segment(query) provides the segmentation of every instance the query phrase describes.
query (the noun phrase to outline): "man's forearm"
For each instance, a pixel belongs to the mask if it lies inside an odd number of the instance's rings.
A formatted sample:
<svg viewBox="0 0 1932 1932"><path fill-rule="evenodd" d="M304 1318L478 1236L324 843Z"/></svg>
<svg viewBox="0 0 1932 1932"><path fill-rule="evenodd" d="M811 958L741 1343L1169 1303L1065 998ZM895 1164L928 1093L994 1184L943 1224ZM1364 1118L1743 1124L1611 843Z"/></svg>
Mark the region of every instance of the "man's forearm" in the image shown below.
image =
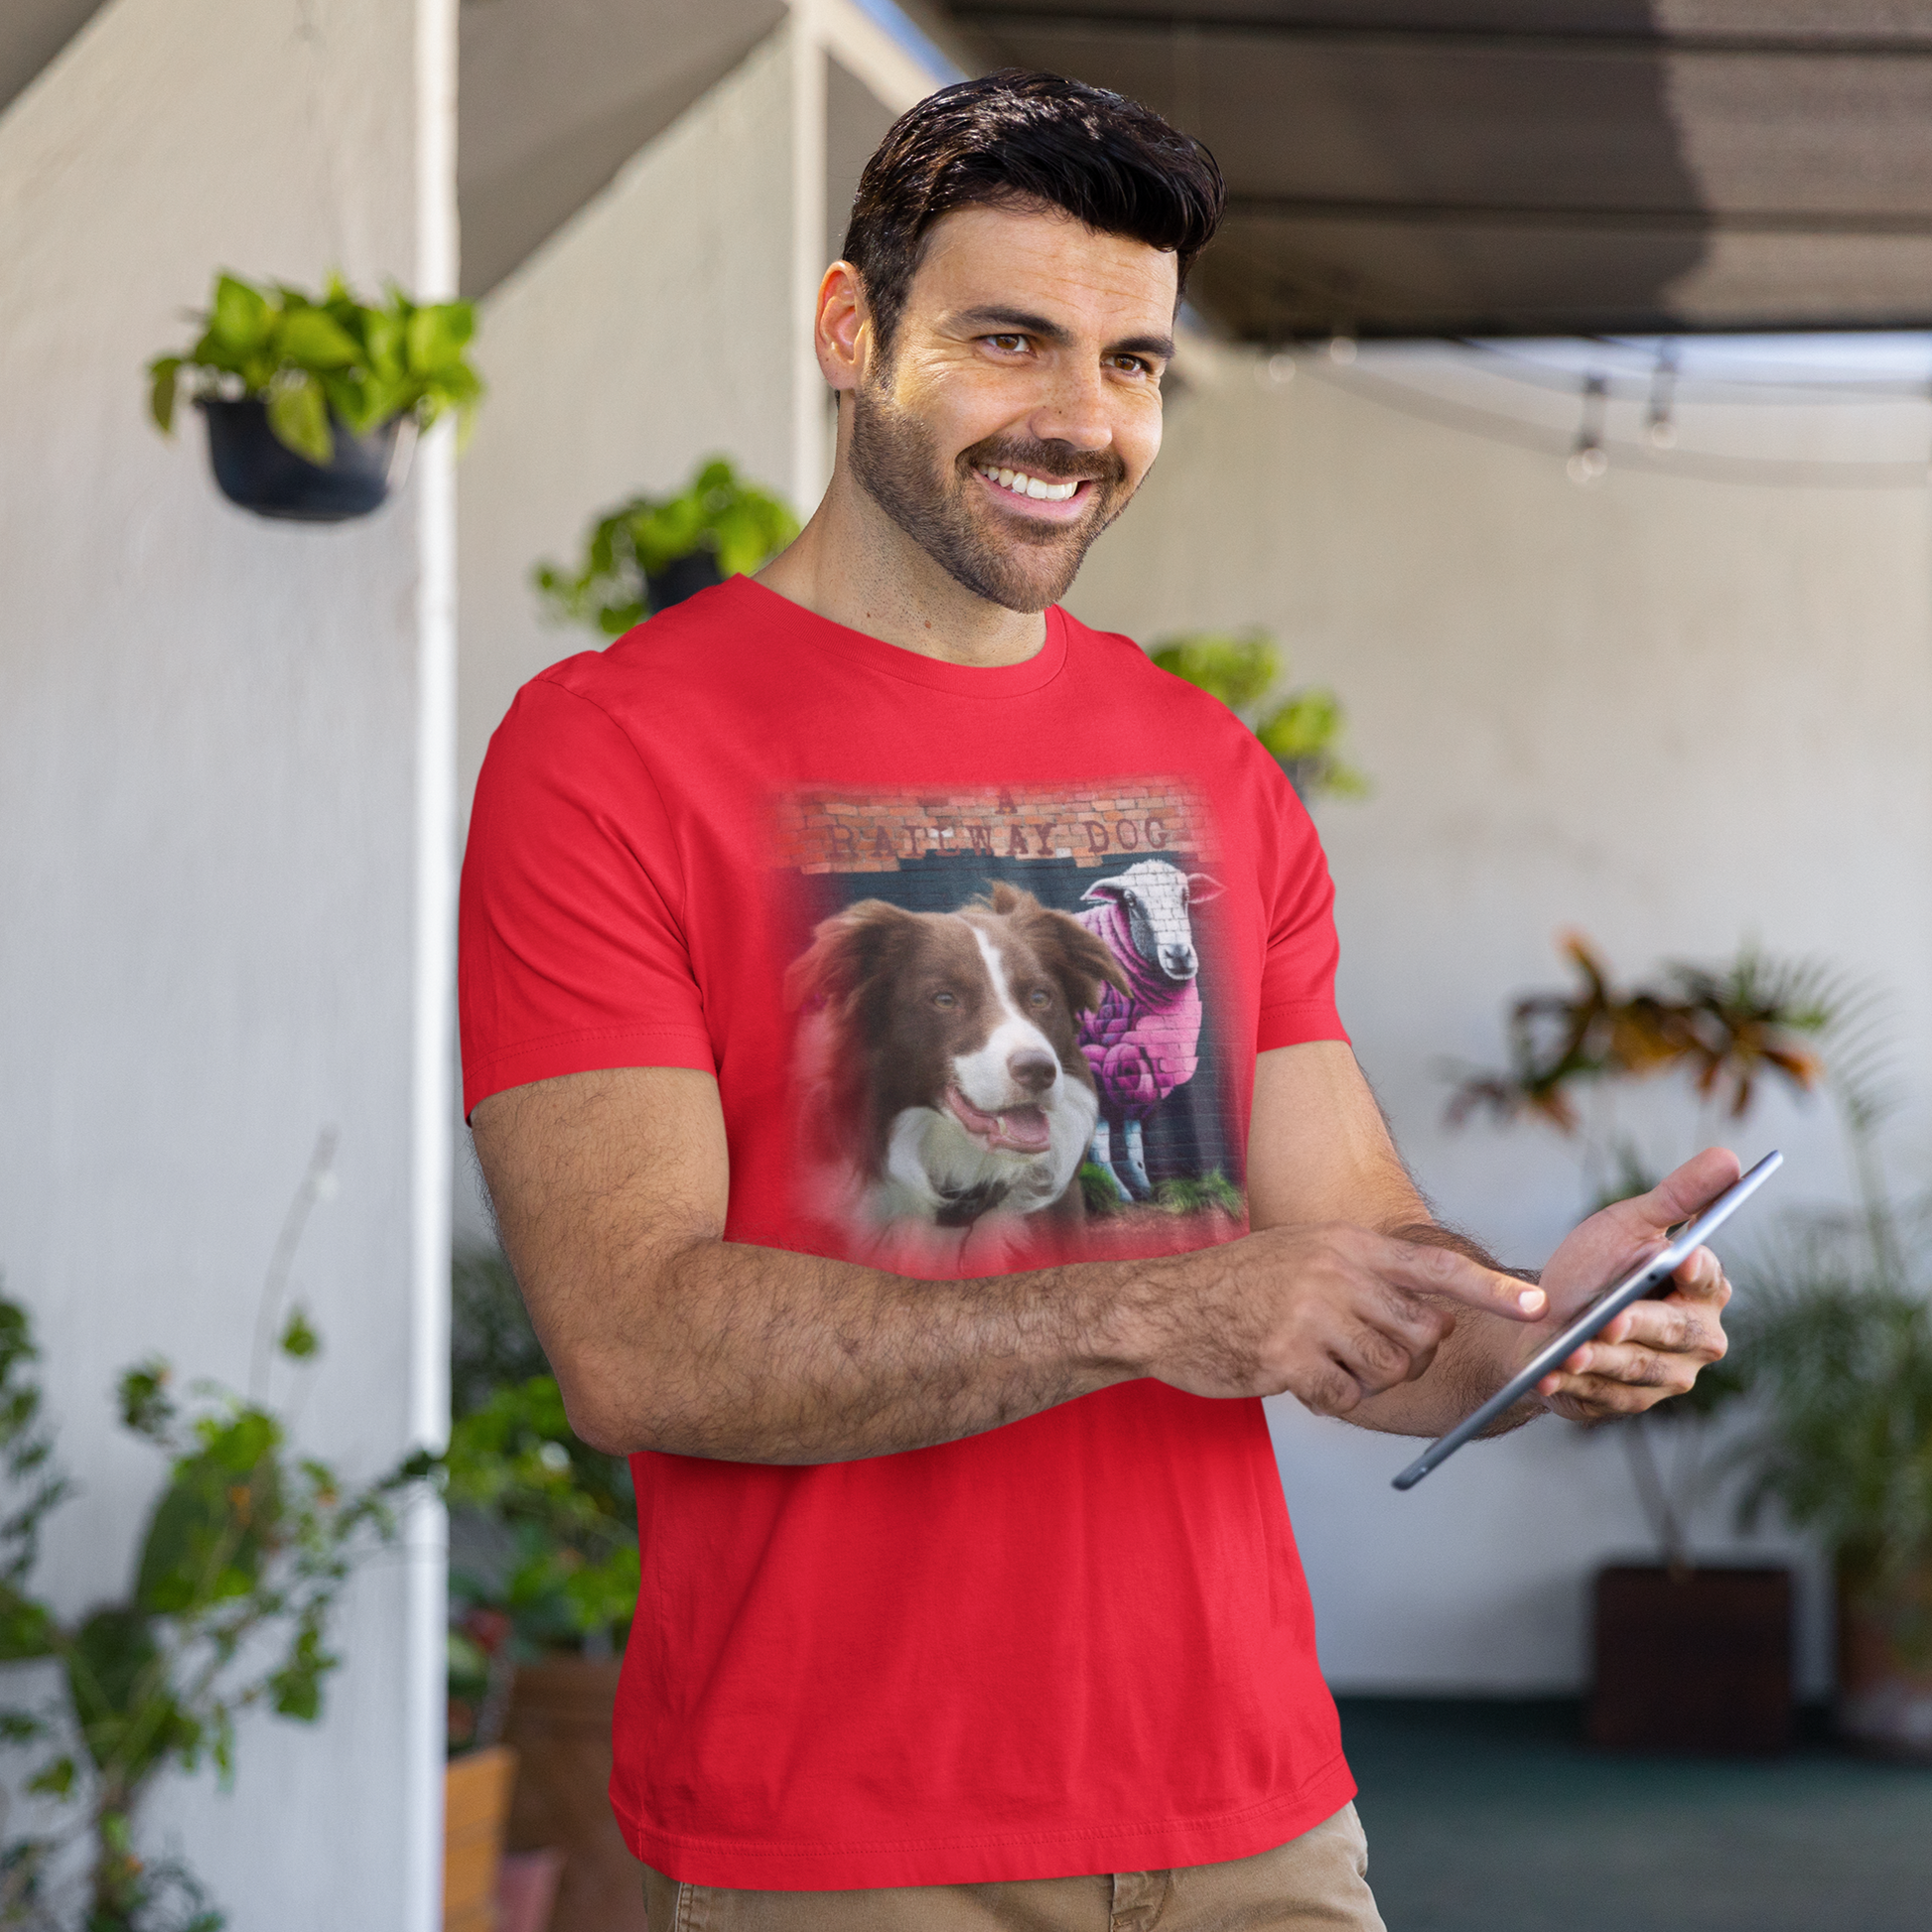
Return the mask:
<svg viewBox="0 0 1932 1932"><path fill-rule="evenodd" d="M981 1433L1144 1372L1126 1348L1128 1305L1155 1292L1169 1262L1087 1264L967 1280L923 1281L827 1258L705 1239L647 1263L641 1280L610 1284L604 1317L549 1338L575 1428L588 1440L611 1450L645 1449L723 1459L791 1464L846 1460L921 1448Z"/></svg>

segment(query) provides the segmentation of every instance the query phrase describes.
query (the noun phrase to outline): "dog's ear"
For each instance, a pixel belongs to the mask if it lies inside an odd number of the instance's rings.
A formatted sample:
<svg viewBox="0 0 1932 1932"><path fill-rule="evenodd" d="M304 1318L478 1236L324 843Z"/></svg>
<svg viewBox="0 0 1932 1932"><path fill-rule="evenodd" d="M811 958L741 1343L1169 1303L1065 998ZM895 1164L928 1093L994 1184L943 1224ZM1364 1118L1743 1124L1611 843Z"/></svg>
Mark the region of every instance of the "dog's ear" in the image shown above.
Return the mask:
<svg viewBox="0 0 1932 1932"><path fill-rule="evenodd" d="M1098 1008L1103 996L1103 985L1111 985L1125 996L1131 988L1120 962L1106 942L1066 912L1040 907L1035 900L1033 916L1027 920L1026 933L1059 981L1074 1011Z"/></svg>
<svg viewBox="0 0 1932 1932"><path fill-rule="evenodd" d="M1190 873L1185 875L1189 904L1199 904L1219 897L1225 889L1218 881L1203 873Z"/></svg>
<svg viewBox="0 0 1932 1932"><path fill-rule="evenodd" d="M1004 880L993 882L989 901L992 911L997 915L1005 915L1024 910L1029 907L1037 908L1038 902L1034 895L1016 887Z"/></svg>
<svg viewBox="0 0 1932 1932"><path fill-rule="evenodd" d="M811 946L788 967L784 987L787 1005L793 1009L814 1001L844 1008L894 958L916 926L917 915L878 898L857 901L816 926Z"/></svg>

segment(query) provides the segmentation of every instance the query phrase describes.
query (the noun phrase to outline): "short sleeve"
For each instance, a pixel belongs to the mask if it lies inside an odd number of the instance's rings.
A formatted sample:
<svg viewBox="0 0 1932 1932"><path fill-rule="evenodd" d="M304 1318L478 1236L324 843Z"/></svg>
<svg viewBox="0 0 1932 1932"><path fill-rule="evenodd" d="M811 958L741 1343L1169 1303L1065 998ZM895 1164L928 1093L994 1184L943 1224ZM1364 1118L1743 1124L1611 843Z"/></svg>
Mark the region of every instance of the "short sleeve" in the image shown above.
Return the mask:
<svg viewBox="0 0 1932 1932"><path fill-rule="evenodd" d="M510 1087L581 1071L622 1066L681 1066L716 1072L716 1058L682 926L683 881L675 841L652 776L630 740L601 707L541 677L523 689L490 744L478 786L463 869L459 922L459 1002L466 1116L483 1097Z"/></svg>
<svg viewBox="0 0 1932 1932"><path fill-rule="evenodd" d="M1333 917L1333 888L1318 837L1305 808L1277 767L1276 819L1268 940L1262 978L1256 1051L1314 1040L1348 1040L1333 995L1339 947Z"/></svg>

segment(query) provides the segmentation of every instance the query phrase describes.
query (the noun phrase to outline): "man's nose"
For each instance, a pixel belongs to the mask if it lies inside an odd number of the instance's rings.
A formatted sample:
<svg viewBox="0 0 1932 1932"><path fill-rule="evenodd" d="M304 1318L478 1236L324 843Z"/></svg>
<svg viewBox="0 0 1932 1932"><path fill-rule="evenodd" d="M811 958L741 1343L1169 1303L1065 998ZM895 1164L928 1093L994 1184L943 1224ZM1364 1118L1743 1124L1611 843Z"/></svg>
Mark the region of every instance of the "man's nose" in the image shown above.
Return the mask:
<svg viewBox="0 0 1932 1932"><path fill-rule="evenodd" d="M1055 371L1049 391L1029 417L1029 429L1039 441L1070 445L1072 454L1098 454L1111 448L1114 431L1107 407L1104 381L1099 368L1083 371L1070 368Z"/></svg>

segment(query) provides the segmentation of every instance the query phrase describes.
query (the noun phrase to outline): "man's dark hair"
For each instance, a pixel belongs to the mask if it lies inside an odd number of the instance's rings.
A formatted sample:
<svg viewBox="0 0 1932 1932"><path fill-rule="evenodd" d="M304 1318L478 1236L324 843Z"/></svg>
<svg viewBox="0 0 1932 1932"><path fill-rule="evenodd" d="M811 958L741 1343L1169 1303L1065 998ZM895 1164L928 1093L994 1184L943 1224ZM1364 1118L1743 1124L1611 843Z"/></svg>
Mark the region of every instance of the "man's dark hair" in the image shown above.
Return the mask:
<svg viewBox="0 0 1932 1932"><path fill-rule="evenodd" d="M889 348L931 226L949 211L975 206L1016 207L1042 205L1062 209L1098 232L1124 235L1177 256L1179 286L1218 225L1225 200L1224 180L1210 151L1142 104L1107 90L1046 72L1008 69L942 88L914 105L894 124L863 171L842 251L862 277L880 347Z"/></svg>

